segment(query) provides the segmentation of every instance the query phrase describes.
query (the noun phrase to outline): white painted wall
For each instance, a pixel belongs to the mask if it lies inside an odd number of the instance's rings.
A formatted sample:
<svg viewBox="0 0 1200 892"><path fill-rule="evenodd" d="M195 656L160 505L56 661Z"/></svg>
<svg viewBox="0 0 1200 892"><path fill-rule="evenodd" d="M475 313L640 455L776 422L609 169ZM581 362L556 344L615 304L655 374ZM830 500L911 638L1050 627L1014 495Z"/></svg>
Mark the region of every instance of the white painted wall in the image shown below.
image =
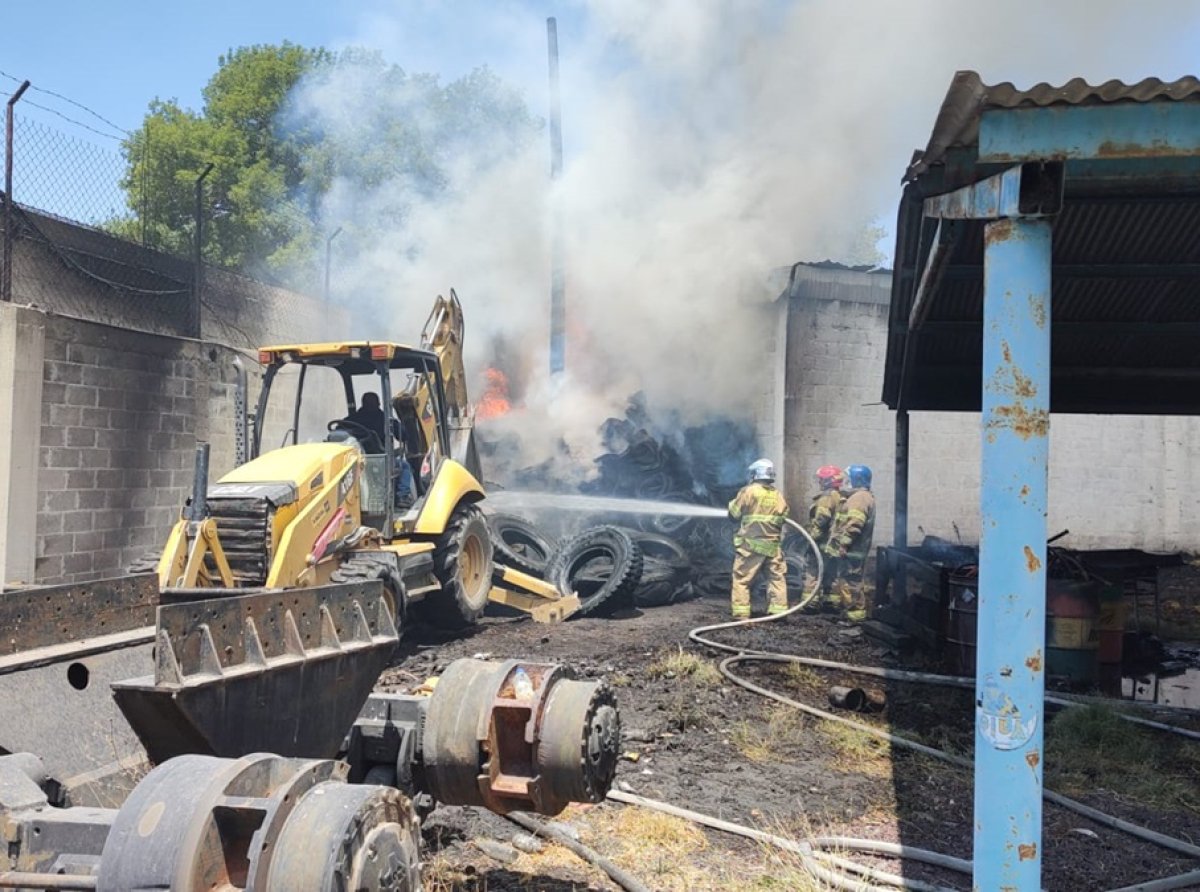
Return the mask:
<svg viewBox="0 0 1200 892"><path fill-rule="evenodd" d="M812 494L814 471L823 464L865 463L873 468L879 510L875 541L891 543L894 472L894 413L879 403L886 350L889 276L799 267L787 306L787 362L782 374L784 385L784 461L788 495L796 506L805 505ZM1050 430L1049 531L1072 530L1066 544L1078 548L1137 547L1152 550L1200 550L1200 468L1193 458L1200 447L1200 419L1171 417L1053 415ZM978 413L910 413L910 541L919 542L922 532L955 539L955 525L965 542L978 542L980 441Z"/></svg>

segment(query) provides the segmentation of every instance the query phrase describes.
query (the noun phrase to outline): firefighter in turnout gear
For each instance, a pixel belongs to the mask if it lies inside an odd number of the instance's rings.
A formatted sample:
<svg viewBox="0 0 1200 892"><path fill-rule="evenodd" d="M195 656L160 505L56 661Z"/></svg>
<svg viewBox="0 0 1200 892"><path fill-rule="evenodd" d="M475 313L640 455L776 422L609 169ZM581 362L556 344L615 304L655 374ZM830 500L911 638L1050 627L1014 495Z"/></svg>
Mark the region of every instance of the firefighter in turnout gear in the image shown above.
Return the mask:
<svg viewBox="0 0 1200 892"><path fill-rule="evenodd" d="M762 458L749 466L750 481L728 505L729 517L740 524L734 539L735 553L732 576L732 614L734 618L748 618L751 613L750 588L759 573L766 572L769 603L767 614L783 613L788 609L786 565L782 552L782 532L789 510L783 495L774 487L775 471L773 463Z"/></svg>
<svg viewBox="0 0 1200 892"><path fill-rule="evenodd" d="M817 470L818 493L813 499L809 513L808 531L819 547L824 547L832 530L834 521L841 508L842 500L841 490L844 484L844 478L842 470L836 466L828 465Z"/></svg>
<svg viewBox="0 0 1200 892"><path fill-rule="evenodd" d="M868 466L852 465L845 470L848 486L840 511L835 519L829 540L823 548L826 557L836 564L836 582L842 596L856 602L861 599L865 563L871 547L875 517L875 498L871 490L872 474Z"/></svg>
<svg viewBox="0 0 1200 892"><path fill-rule="evenodd" d="M842 469L833 465L826 465L817 470L816 475L818 490L812 501L809 511L807 530L818 548L823 549L829 540L836 518L841 510L843 499L841 491L845 481ZM833 577L833 568L827 566L820 582L820 598L827 599ZM811 590L816 586L818 581L810 575L806 581L806 590Z"/></svg>

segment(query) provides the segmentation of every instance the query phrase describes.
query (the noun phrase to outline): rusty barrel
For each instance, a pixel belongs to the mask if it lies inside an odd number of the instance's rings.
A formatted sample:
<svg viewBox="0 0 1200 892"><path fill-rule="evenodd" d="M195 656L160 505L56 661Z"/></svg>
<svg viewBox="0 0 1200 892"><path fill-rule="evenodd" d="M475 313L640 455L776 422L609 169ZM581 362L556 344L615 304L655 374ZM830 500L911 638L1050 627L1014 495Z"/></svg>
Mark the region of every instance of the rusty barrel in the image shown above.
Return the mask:
<svg viewBox="0 0 1200 892"><path fill-rule="evenodd" d="M1123 644L1126 619L1123 586L1119 584L1104 584L1100 590L1098 628L1098 661L1102 664L1121 664L1123 657Z"/></svg>
<svg viewBox="0 0 1200 892"><path fill-rule="evenodd" d="M1046 667L1048 675L1063 677L1075 683L1093 682L1097 676L1099 640L1100 588L1099 582L1049 578L1047 584Z"/></svg>
<svg viewBox="0 0 1200 892"><path fill-rule="evenodd" d="M967 572L957 571L949 575L948 584L949 594L945 641L945 658L948 671L954 674L970 676L975 674L976 663L978 598L978 574L974 567Z"/></svg>

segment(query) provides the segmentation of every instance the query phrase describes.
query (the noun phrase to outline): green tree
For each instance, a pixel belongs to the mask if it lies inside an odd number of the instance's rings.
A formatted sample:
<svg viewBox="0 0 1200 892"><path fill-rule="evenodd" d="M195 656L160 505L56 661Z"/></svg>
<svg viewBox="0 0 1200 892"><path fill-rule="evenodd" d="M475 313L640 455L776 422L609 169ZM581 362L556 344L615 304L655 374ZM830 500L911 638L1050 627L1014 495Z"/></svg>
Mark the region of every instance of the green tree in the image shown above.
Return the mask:
<svg viewBox="0 0 1200 892"><path fill-rule="evenodd" d="M219 68L203 91L204 105L200 114L182 108L173 100L153 100L143 123L125 143L126 175L122 183L136 218L119 225L127 235L144 236L150 246L181 254L189 249L194 218L194 182L209 162L215 166L206 180L206 206L210 208L205 249L212 262L244 269L259 260L270 266L272 253L302 233L302 219L287 206L303 177L302 148L282 135L276 122L291 92L305 73L330 60L328 52L285 45L243 47L219 58Z"/></svg>
<svg viewBox="0 0 1200 892"><path fill-rule="evenodd" d="M153 100L142 124L125 143L126 173L121 183L134 216L111 225L120 234L177 254L190 251L193 228L195 179L209 162L215 166L205 181L205 253L209 261L255 274L267 273L301 287L312 284L322 238L320 218L324 198L339 184L345 194L371 196L373 217L401 225L413 200L434 201L452 184L448 169L469 173L472 165L488 165L530 140L540 128L520 97L484 67L444 86L434 74L408 74L376 53L355 48L336 53L286 44L238 48L220 58L218 68L203 91L203 107L198 113L181 107L175 100Z"/></svg>

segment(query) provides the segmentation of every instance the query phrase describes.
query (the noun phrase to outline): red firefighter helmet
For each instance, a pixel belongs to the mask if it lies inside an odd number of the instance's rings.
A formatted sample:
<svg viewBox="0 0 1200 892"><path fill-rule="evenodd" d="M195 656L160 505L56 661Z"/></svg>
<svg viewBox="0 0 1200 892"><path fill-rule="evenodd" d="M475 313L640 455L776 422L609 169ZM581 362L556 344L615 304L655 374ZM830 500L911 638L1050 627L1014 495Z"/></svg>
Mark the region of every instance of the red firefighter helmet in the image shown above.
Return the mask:
<svg viewBox="0 0 1200 892"><path fill-rule="evenodd" d="M844 473L840 467L831 465L820 467L816 473L817 482L821 490L826 491L838 489L842 488L844 484Z"/></svg>

